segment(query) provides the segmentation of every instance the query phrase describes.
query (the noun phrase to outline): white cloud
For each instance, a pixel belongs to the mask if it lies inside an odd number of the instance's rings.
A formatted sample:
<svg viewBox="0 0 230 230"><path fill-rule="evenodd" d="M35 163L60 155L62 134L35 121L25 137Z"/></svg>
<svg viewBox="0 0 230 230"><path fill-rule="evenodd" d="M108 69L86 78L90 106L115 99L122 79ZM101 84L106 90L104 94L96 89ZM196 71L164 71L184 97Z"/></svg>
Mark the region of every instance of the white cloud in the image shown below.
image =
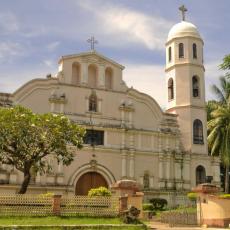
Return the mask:
<svg viewBox="0 0 230 230"><path fill-rule="evenodd" d="M10 12L0 12L0 34L7 34L13 32L15 32L19 30L19 24L18 20L14 14Z"/></svg>
<svg viewBox="0 0 230 230"><path fill-rule="evenodd" d="M23 56L24 54L23 48L22 47L19 43L9 42L0 42L0 62L10 61L12 57L17 56Z"/></svg>
<svg viewBox="0 0 230 230"><path fill-rule="evenodd" d="M136 89L153 97L158 103L161 107L165 107L166 103L166 94L165 77L164 66L158 65L155 66L151 65L131 65L127 64L123 74L124 77L123 77L125 81L129 87L133 86Z"/></svg>
<svg viewBox="0 0 230 230"><path fill-rule="evenodd" d="M221 71L218 66L220 65L220 61L212 61L212 62L205 64L206 72L205 72L206 90L206 100L217 99L211 89L212 84L219 85L219 77L224 75L224 71Z"/></svg>
<svg viewBox="0 0 230 230"><path fill-rule="evenodd" d="M53 60L47 59L48 60L43 60L43 63L48 67L55 67L53 66L57 63L54 64Z"/></svg>
<svg viewBox="0 0 230 230"><path fill-rule="evenodd" d="M166 38L168 32L173 23L162 18L158 16L149 16L143 13L137 11L131 10L122 6L105 4L96 5L95 2L86 0L84 1L78 1L77 4L84 9L95 15L98 22L94 24L97 26L99 31L103 30L103 33L114 36L109 39L103 41L103 43L106 43L110 45L116 44L116 46L121 45L122 42L126 44L132 42L142 43L144 45L149 49L153 50L157 49L160 50L164 49L164 45ZM94 10L99 9L101 10Z"/></svg>
<svg viewBox="0 0 230 230"><path fill-rule="evenodd" d="M57 49L60 44L60 42L59 41L55 41L47 45L47 49L50 51L53 51Z"/></svg>

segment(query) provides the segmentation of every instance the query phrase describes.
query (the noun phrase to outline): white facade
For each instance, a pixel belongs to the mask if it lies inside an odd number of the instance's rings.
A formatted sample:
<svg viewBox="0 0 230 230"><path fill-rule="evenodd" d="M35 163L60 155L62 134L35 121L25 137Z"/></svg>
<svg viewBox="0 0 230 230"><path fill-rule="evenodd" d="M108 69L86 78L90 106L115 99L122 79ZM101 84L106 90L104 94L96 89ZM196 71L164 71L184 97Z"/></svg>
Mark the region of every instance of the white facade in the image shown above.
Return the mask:
<svg viewBox="0 0 230 230"><path fill-rule="evenodd" d="M49 112L65 114L72 120L90 131L101 131L102 143L94 146L86 144L82 150L76 151L73 163L67 167L58 164L51 159L48 159L52 165L53 169L49 175L35 175L28 191L38 193L50 191L66 194L77 194L81 187L90 182L82 180L84 175L91 176L100 175L108 186L120 179L130 179L137 180L141 185L147 196L163 193L169 191L188 191L207 176L213 176L213 183L220 184L219 159L208 156L207 145L205 99L205 85L203 59L203 41L194 25L183 21L174 26L169 33L168 40L166 44L166 85L165 90L172 90L173 97L169 99L166 112L164 112L153 98L132 88L128 88L123 80L122 74L123 66L94 51L73 55L63 56L59 61L58 74L54 77L49 77L45 79L35 79L28 82L10 96L14 104L19 104L32 109L35 113L45 113ZM22 181L23 175L7 166L3 165L0 173L1 191L14 191ZM197 119L202 122L202 131L198 125L197 135L194 142L194 122ZM193 76L197 76L198 82L198 96L194 96L194 87ZM183 57L179 57L179 43L183 43ZM173 81L172 89L168 88L168 84L170 77ZM193 55L193 44L196 44L196 59ZM96 100L95 109L92 103L92 96ZM171 57L169 61L169 47L171 47Z"/></svg>

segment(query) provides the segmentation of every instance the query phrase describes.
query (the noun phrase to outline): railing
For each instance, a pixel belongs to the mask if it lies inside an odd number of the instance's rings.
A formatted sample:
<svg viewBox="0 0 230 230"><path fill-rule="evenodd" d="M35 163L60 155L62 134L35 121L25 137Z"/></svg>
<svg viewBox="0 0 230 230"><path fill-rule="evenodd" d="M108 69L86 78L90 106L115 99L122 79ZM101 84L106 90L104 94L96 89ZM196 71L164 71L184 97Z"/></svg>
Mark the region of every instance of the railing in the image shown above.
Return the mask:
<svg viewBox="0 0 230 230"><path fill-rule="evenodd" d="M14 216L39 216L52 215L52 197L44 197L37 195L21 195L17 194L19 195L4 195L0 196L0 216L6 215L9 216L9 215Z"/></svg>
<svg viewBox="0 0 230 230"><path fill-rule="evenodd" d="M78 215L81 216L117 216L119 213L119 198L117 197L97 197L79 196L75 196L73 197L66 197L61 199L61 207L60 211L61 215L66 216Z"/></svg>
<svg viewBox="0 0 230 230"><path fill-rule="evenodd" d="M0 198L0 216L46 216L50 215L73 216L117 216L119 213L119 198L114 196L110 197L99 197L77 196L54 196L46 197L39 195L2 195Z"/></svg>

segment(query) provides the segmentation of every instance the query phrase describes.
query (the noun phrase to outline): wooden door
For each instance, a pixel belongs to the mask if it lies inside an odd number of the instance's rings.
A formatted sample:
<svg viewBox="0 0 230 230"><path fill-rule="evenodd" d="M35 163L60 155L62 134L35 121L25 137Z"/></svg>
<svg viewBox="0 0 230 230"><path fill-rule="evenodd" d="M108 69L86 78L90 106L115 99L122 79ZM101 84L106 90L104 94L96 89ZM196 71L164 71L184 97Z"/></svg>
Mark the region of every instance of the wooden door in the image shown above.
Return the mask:
<svg viewBox="0 0 230 230"><path fill-rule="evenodd" d="M90 172L83 174L79 179L76 186L75 194L78 195L88 195L88 191L92 188L97 188L101 186L108 188L108 185L106 181L102 175L96 172Z"/></svg>

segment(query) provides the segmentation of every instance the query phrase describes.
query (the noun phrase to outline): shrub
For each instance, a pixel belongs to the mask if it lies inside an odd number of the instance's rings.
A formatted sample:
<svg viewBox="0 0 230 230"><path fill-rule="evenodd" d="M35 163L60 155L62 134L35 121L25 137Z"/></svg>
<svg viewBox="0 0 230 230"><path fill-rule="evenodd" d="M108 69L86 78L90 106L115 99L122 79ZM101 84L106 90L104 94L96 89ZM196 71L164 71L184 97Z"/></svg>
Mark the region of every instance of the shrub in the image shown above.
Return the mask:
<svg viewBox="0 0 230 230"><path fill-rule="evenodd" d="M153 198L148 201L153 205L154 210L161 210L165 209L168 203L166 199L160 198Z"/></svg>
<svg viewBox="0 0 230 230"><path fill-rule="evenodd" d="M230 194L223 194L219 195L220 198L229 199L230 199Z"/></svg>
<svg viewBox="0 0 230 230"><path fill-rule="evenodd" d="M191 192L190 191L187 195L187 198L188 196L189 200L194 201L196 201L197 197L197 193Z"/></svg>
<svg viewBox="0 0 230 230"><path fill-rule="evenodd" d="M144 211L154 211L154 208L152 204L150 203L144 203L142 207Z"/></svg>
<svg viewBox="0 0 230 230"><path fill-rule="evenodd" d="M39 197L43 198L47 198L55 196L54 195L54 193L50 192L46 192L48 193L40 194L39 193Z"/></svg>
<svg viewBox="0 0 230 230"><path fill-rule="evenodd" d="M96 196L111 196L111 192L106 188L104 187L100 187L98 188L93 188L89 190L88 195L89 196L91 197Z"/></svg>

